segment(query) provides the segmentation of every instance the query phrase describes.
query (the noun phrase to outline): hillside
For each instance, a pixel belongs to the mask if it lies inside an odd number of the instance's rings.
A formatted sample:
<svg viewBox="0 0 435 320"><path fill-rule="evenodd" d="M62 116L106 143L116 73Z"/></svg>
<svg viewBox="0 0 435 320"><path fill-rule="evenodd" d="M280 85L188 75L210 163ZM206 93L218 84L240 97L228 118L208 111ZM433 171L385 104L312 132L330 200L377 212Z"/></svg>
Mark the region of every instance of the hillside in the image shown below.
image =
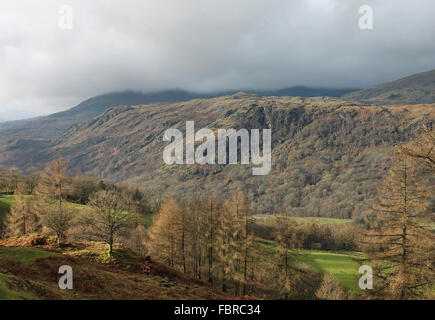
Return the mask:
<svg viewBox="0 0 435 320"><path fill-rule="evenodd" d="M26 243L16 243L12 240L0 240L0 299L51 299L139 299L153 300L176 299L228 299L229 296L214 288L206 282L192 278L165 265L150 259L140 258L127 249L117 248L113 262L105 259L105 246L97 243L77 243L71 244L62 251L44 246L38 247L22 246ZM62 265L72 266L74 279L74 290L60 290L58 286L59 275L58 268Z"/></svg>
<svg viewBox="0 0 435 320"><path fill-rule="evenodd" d="M197 99L181 103L166 103L112 108L94 119L73 126L52 144L45 146L38 151L14 159L14 163L22 167L37 165L40 169L59 152L68 160L71 170L77 172L89 172L99 177L139 184L145 188L156 189L170 187L172 192L181 194L209 190L220 193L242 188L253 195L258 213L274 213L287 206L294 216L317 216L341 218L353 218L367 211L387 165L388 153L395 143L408 140L422 124L434 122L435 114L435 105L400 106L387 108L361 105L334 98L266 97L240 93L235 95L208 99ZM186 120L195 120L195 128L272 128L272 169L270 175L253 177L250 165L237 166L233 165L165 165L162 159L162 152L167 143L162 140L163 132L169 128L178 128L184 132ZM10 154L11 148L0 155L0 162L4 163Z"/></svg>
<svg viewBox="0 0 435 320"><path fill-rule="evenodd" d="M234 94L238 90L230 90L223 92L199 93L190 92L182 90L167 90L150 93L145 93L134 91L113 92L96 96L86 100L71 109L46 116L39 117L15 121L11 121L0 123L0 165L17 166L21 166L20 159L26 158L35 153L45 148L49 145L71 126L95 117L103 113L112 107L117 106L128 106L154 103L187 101L196 98L209 98L221 96L228 94ZM354 89L334 89L312 88L298 86L294 87L277 90L250 90L249 92L253 94L264 95L275 95L279 96L294 95L308 97L320 95L333 96L338 96L356 90ZM38 161L25 163L33 166L38 166Z"/></svg>
<svg viewBox="0 0 435 320"><path fill-rule="evenodd" d="M366 89L352 92L343 96L344 99L357 101L379 105L383 105L426 104L435 103L435 70L417 74L406 77L402 79L387 83L382 84Z"/></svg>
<svg viewBox="0 0 435 320"><path fill-rule="evenodd" d="M198 93L181 90L166 90L157 92L145 93L134 91L113 92L100 95L87 99L71 109L46 116L14 121L0 123L0 134L9 138L5 141L16 139L49 140L57 138L60 134L73 125L97 116L112 107L124 105L126 106L164 102L173 102L186 101L197 98L211 98L235 93L239 90L228 90L224 92ZM337 97L356 90L357 89L335 89L313 88L298 86L277 90L249 90L249 93L256 94L262 96L300 96L304 97L323 96Z"/></svg>
<svg viewBox="0 0 435 320"><path fill-rule="evenodd" d="M215 288L222 288L221 284L215 281L214 286L192 277L192 273L183 274L179 265L177 270L157 261L159 257L149 251L150 257L139 257L127 248L128 243L115 245L114 255L110 258L107 245L99 242L82 242L77 231L72 231L60 250L55 244L55 238L47 233L43 236L33 234L0 239L0 299L184 299L228 299L233 291L228 289L227 295ZM346 289L355 291L359 256L351 252L338 253L306 249L296 250L291 254L295 259L294 271L302 282L310 288L301 292L293 292L295 299L313 298L315 289L319 284L322 273L331 272ZM273 265L278 253L281 249L278 242L257 237L253 245L253 260L264 267ZM74 290L63 291L58 289L57 284L59 277L57 270L59 265L71 265L74 271ZM267 288L259 277L256 281L256 290L249 293L249 297L270 298L279 297L279 292L273 287ZM0 197L0 207L8 208L17 199L14 195ZM301 226L312 223L311 218L304 220L297 219ZM66 206L73 206L82 210L86 206L65 202ZM146 239L147 248L153 247L148 238ZM27 195L33 200L37 201L39 196ZM342 224L339 220L333 222ZM240 297L241 293L233 295ZM38 245L34 244L37 239Z"/></svg>
<svg viewBox="0 0 435 320"><path fill-rule="evenodd" d="M160 92L145 94L140 92L130 91L108 93L93 97L82 102L76 106L68 110L47 116L30 119L0 123L0 130L3 136L8 136L7 140L18 139L47 140L53 139L70 127L75 124L92 118L102 113L112 107L122 105L133 105L160 102L182 101L194 98L197 95L181 90L169 90Z"/></svg>

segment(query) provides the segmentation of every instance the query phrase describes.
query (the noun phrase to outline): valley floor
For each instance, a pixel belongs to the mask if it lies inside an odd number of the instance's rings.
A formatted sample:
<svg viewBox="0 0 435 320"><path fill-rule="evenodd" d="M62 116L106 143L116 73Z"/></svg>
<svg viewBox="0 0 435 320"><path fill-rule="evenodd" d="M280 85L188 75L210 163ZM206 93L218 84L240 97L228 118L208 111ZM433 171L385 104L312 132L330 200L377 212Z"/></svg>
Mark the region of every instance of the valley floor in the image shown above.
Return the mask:
<svg viewBox="0 0 435 320"><path fill-rule="evenodd" d="M361 292L358 286L359 275L358 270L360 265L360 261L364 258L361 253L355 252L336 252L312 250L297 250L295 254L295 258L301 266L307 266L310 270L321 274L330 273L336 277L337 279L344 288L357 294ZM257 239L257 242L263 249L266 255L272 256L277 247L275 241L261 239Z"/></svg>

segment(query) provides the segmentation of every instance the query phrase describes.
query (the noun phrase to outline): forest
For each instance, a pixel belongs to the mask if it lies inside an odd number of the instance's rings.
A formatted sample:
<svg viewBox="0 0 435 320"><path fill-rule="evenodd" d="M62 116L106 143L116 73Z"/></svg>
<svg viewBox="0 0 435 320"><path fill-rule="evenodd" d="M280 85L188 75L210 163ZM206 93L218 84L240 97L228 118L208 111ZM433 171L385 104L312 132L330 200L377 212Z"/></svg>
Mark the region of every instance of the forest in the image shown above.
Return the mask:
<svg viewBox="0 0 435 320"><path fill-rule="evenodd" d="M108 261L116 260L116 251L124 247L137 255L158 261L191 277L205 282L231 296L273 299L406 299L433 298L434 263L435 259L434 219L435 135L432 127L422 127L416 136L407 143L398 144L386 165L388 169L371 208L365 214L341 223L325 220L296 219L291 207L282 206L279 212L272 212L268 215L260 214L252 200L253 194L242 188L227 194L214 194L207 191L194 193L188 196L159 188L154 189L123 183L115 183L88 175L75 174L68 171L68 160L57 156L43 171L30 168L24 172L14 168L0 167L0 198L1 246L10 243L19 243L20 239L30 239L30 245L56 248L61 251L76 242L95 242L105 244ZM309 263L313 254L344 254L355 265L348 280ZM373 290L359 290L356 286L358 280L357 271L359 265L370 265L373 269L375 286Z"/></svg>

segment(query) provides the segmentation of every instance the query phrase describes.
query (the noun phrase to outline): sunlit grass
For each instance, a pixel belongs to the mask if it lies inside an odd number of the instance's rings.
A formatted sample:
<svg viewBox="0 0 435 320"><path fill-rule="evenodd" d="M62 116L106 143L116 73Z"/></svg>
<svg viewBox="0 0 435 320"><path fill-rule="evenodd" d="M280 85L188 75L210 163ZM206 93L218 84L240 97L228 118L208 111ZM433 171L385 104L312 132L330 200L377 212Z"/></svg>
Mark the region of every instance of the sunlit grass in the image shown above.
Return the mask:
<svg viewBox="0 0 435 320"><path fill-rule="evenodd" d="M358 278L359 260L363 259L363 255L356 253L341 253L325 251L309 250L294 250L292 253L298 263L302 265L307 265L312 270L319 273L330 273L334 275L343 287L354 292L358 292ZM275 241L258 238L256 241L261 249L261 253L271 258L272 260L277 249L277 245Z"/></svg>
<svg viewBox="0 0 435 320"><path fill-rule="evenodd" d="M355 292L359 291L358 283L359 269L359 264L358 260L362 259L361 255L346 253L337 253L321 251L307 250L303 250L300 254L296 256L296 260L309 266L316 271L320 273L332 273L342 285L347 289Z"/></svg>
<svg viewBox="0 0 435 320"><path fill-rule="evenodd" d="M315 222L321 224L333 225L336 224L348 224L352 222L352 220L350 219L337 219L333 218L315 217L290 217L290 219L300 223L308 223ZM255 215L254 217L257 222L261 222L264 223L269 221L273 221L278 217L281 215Z"/></svg>

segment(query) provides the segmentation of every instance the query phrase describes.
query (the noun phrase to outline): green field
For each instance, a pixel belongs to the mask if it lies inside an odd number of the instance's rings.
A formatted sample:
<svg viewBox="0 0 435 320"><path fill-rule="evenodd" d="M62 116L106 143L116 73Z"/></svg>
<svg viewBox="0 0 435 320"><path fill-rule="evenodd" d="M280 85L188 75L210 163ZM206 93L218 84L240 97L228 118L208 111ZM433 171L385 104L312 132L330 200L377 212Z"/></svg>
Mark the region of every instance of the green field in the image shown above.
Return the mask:
<svg viewBox="0 0 435 320"><path fill-rule="evenodd" d="M0 194L0 223L2 222L6 214L9 210L11 205L13 204L15 200L13 195L6 195Z"/></svg>
<svg viewBox="0 0 435 320"><path fill-rule="evenodd" d="M307 223L316 222L320 224L325 224L329 225L338 224L348 224L352 222L352 220L350 219L335 219L331 218L313 217L289 217L293 220L297 222L303 223ZM279 217L279 215L255 215L254 217L257 222L261 222L264 223L268 221L269 220L273 221L277 217Z"/></svg>
<svg viewBox="0 0 435 320"><path fill-rule="evenodd" d="M362 256L358 254L346 253L339 253L320 251L304 250L296 258L298 261L307 265L314 270L320 273L332 273L345 288L354 292L359 292L358 281L359 274L358 271L360 263L357 261L362 259Z"/></svg>
<svg viewBox="0 0 435 320"><path fill-rule="evenodd" d="M293 219L298 222L310 223L311 222L316 222L320 224L325 224L329 225L338 224L348 224L352 222L352 220L350 219L336 219L330 218L310 217L294 217L291 219Z"/></svg>
<svg viewBox="0 0 435 320"><path fill-rule="evenodd" d="M312 270L319 273L330 273L334 275L343 287L354 292L358 292L359 261L363 258L361 254L357 253L344 253L340 252L340 253L324 251L308 250L297 251L296 260L302 265L307 265ZM264 251L264 254L273 258L273 254L276 250L276 242L274 241L262 239L257 239L257 242Z"/></svg>

